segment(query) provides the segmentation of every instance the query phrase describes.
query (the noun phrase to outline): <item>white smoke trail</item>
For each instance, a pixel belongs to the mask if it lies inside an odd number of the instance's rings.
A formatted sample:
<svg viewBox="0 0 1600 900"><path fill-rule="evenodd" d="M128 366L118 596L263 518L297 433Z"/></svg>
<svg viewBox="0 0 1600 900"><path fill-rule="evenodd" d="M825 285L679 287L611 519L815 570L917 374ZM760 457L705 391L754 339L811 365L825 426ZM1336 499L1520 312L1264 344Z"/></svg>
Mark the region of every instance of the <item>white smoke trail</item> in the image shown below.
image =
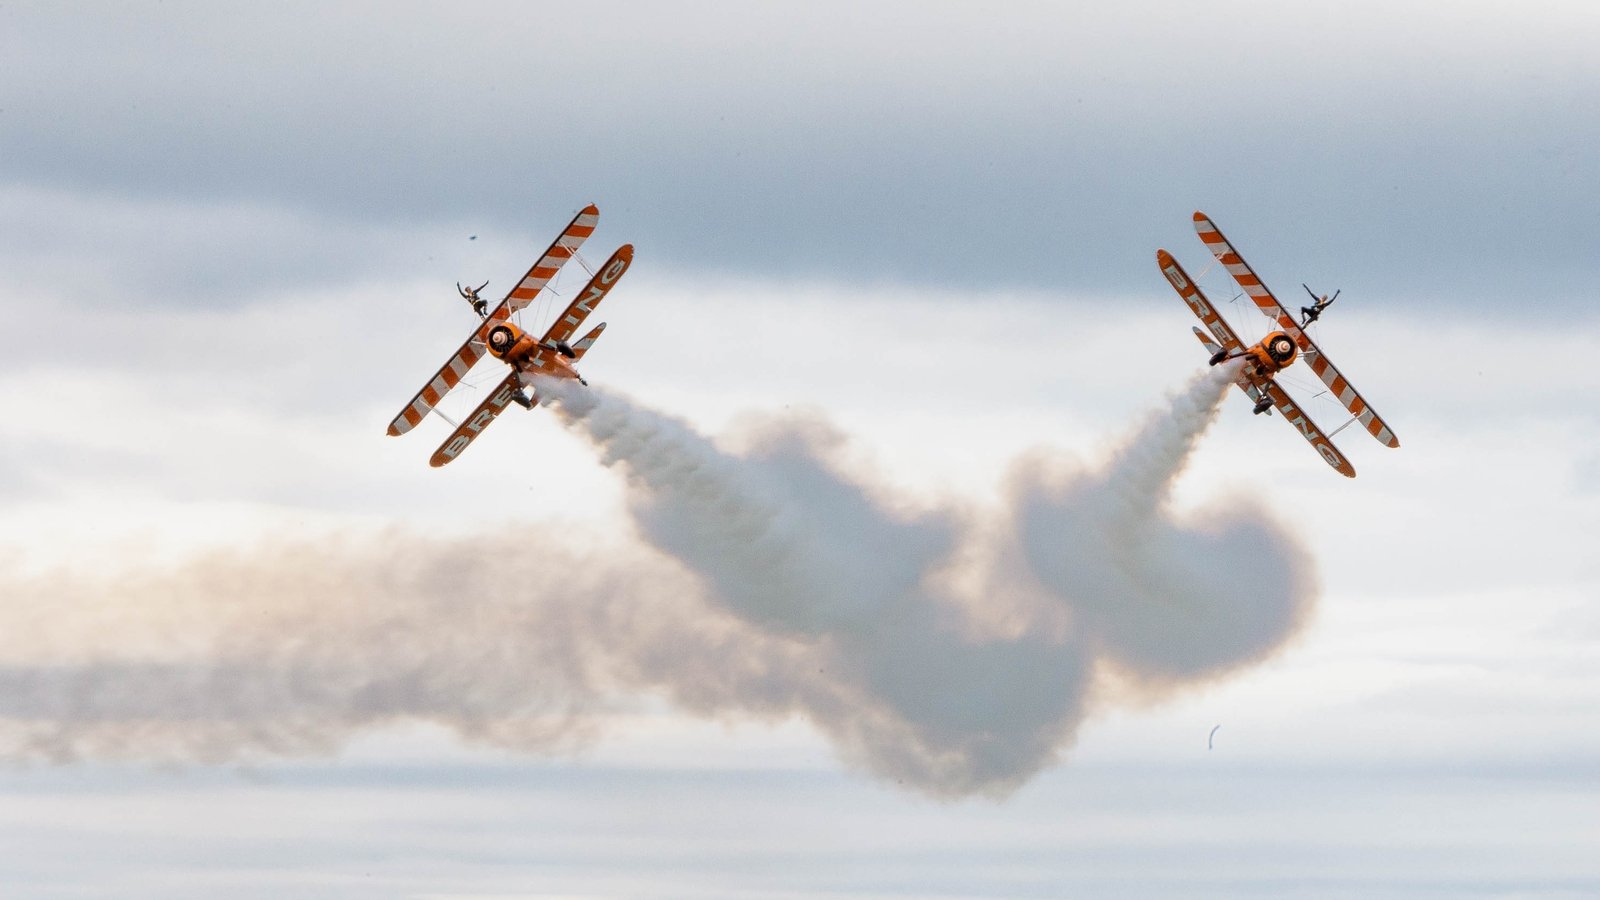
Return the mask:
<svg viewBox="0 0 1600 900"><path fill-rule="evenodd" d="M399 533L343 545L253 547L170 570L92 581L65 573L30 579L0 572L9 628L0 628L0 754L16 759L151 758L213 762L328 751L361 731L400 721L434 721L472 739L543 753L567 751L594 737L609 712L656 694L697 715L807 718L854 764L936 795L1004 794L1050 763L1074 739L1102 662L1155 690L1215 676L1271 653L1303 619L1314 590L1306 555L1260 510L1237 501L1183 523L1168 510L1168 491L1215 413L1230 373L1220 368L1200 377L1134 434L1101 470L1077 472L1043 455L1017 465L998 521L945 510L904 513L831 462L830 437L808 420L779 422L741 456L723 451L681 421L641 407L619 394L562 383L541 384L557 415L627 479L629 512L648 546L582 553L553 533L445 542Z"/></svg>
<svg viewBox="0 0 1600 900"><path fill-rule="evenodd" d="M1045 460L1020 466L1011 484L1017 531L1028 565L1067 607L1097 654L1139 679L1169 682L1219 673L1267 655L1304 622L1316 595L1311 560L1292 537L1253 502L1238 497L1179 521L1167 508L1169 490L1201 434L1216 415L1220 396L1234 376L1234 362L1203 373L1171 401L1170 410L1151 417L1101 473L1065 478Z"/></svg>
<svg viewBox="0 0 1600 900"><path fill-rule="evenodd" d="M548 385L562 419L593 441L609 464L622 464L632 485L633 512L645 538L709 581L714 602L745 622L829 641L858 692L859 706L810 717L827 731L844 736L867 767L942 790L1005 789L1045 765L1077 726L1089 688L1090 656L1108 660L1146 683L1167 684L1217 674L1270 653L1302 621L1314 594L1308 562L1287 535L1258 510L1239 503L1185 526L1167 512L1168 494L1238 370L1236 362L1205 372L1131 438L1103 471L1065 480L1047 459L1021 465L1013 477L1011 536L991 552L1025 564L1034 577L993 565L967 595L937 575L962 545L981 541L949 514L900 521L874 505L861 487L830 470L801 433L782 433L744 458L727 456L681 424L610 393ZM1067 628L1054 628L1046 615L1010 638L975 634L970 609L999 595L1039 588L1066 616ZM1265 579L1241 591L1236 580L1248 572Z"/></svg>
<svg viewBox="0 0 1600 900"><path fill-rule="evenodd" d="M813 663L788 646L706 611L686 573L662 559L624 550L576 551L584 542L533 532L448 541L399 531L335 544L280 544L211 554L177 568L96 578L65 571L26 577L0 570L6 629L0 630L0 755L14 760L151 759L213 763L330 752L362 731L411 720L442 725L469 739L538 752L568 752L593 738L599 718L667 680L689 708L712 713L733 706L724 685L736 681L747 713L783 715L792 707L782 690L804 685ZM785 686L762 695L761 684Z"/></svg>
<svg viewBox="0 0 1600 900"><path fill-rule="evenodd" d="M862 488L829 469L818 446L825 442L803 422L773 430L745 457L730 457L678 421L642 408L615 394L556 383L541 387L562 419L594 442L608 464L622 464L632 486L632 511L644 537L706 580L712 603L757 628L805 640L826 658L829 676L851 703L801 704L800 709L860 765L944 793L1006 789L1050 762L1056 747L1081 716L1086 661L1075 642L1038 635L984 641L971 638L964 602L937 575L954 550L958 528L954 515L896 516L876 505Z"/></svg>

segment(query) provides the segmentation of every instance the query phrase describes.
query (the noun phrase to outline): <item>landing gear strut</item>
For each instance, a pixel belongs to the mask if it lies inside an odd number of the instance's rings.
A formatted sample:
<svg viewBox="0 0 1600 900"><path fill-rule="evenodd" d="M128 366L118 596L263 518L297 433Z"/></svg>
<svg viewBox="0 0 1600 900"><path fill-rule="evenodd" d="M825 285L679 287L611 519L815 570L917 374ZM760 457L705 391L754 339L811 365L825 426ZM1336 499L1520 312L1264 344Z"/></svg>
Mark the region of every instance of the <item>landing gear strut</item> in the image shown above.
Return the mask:
<svg viewBox="0 0 1600 900"><path fill-rule="evenodd" d="M1269 410L1272 406L1273 402L1270 396L1263 395L1259 401L1253 406L1253 413L1259 415Z"/></svg>

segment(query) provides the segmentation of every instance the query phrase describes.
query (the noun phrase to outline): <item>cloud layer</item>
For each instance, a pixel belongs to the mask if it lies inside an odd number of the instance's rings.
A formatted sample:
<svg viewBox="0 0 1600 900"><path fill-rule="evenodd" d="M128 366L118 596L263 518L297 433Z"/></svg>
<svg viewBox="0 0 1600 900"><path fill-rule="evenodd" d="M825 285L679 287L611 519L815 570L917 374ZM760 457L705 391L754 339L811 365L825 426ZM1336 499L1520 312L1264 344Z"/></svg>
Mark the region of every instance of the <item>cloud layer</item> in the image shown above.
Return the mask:
<svg viewBox="0 0 1600 900"><path fill-rule="evenodd" d="M130 200L129 216L189 204L194 218L150 239L138 275L181 252L160 281L249 267L262 282L282 277L265 252L228 238L260 229L314 280L370 277L416 256L383 246L410 233L482 232L543 246L545 222L592 200L627 226L626 237L677 270L919 283L1102 291L1156 284L1148 252L1184 238L1189 211L1202 206L1251 251L1264 276L1286 293L1299 280L1345 287L1352 296L1458 299L1482 287L1577 303L1588 283L1585 255L1600 236L1585 201L1600 185L1594 154L1600 81L1587 40L1598 20L1586 4L1553 5L1533 19L1507 8L1473 4L1445 23L1428 3L1346 4L1327 14L1254 3L1156 3L1131 8L1023 3L996 17L978 6L791 4L746 11L708 3L657 10L628 3L528 11L513 5L275 7L241 15L198 4L153 12L47 6L5 10L0 48L16 75L0 87L0 184L17 188L0 219L43 230L75 257L92 255L102 226L83 207ZM217 207L244 213L219 224Z"/></svg>

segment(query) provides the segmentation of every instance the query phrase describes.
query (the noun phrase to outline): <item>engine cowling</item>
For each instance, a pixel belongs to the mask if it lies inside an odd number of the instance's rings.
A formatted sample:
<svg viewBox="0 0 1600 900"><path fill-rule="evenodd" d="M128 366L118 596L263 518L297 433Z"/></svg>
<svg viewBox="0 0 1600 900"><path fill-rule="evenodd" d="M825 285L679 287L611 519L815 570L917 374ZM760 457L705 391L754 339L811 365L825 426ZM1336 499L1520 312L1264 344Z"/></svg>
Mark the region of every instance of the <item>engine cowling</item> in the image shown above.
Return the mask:
<svg viewBox="0 0 1600 900"><path fill-rule="evenodd" d="M512 327L501 323L492 328L489 332L487 342L490 353L495 356L500 357L514 345L516 337Z"/></svg>
<svg viewBox="0 0 1600 900"><path fill-rule="evenodd" d="M501 322L491 327L485 339L488 351L495 358L507 361L519 359L525 357L535 343L532 338L511 322Z"/></svg>
<svg viewBox="0 0 1600 900"><path fill-rule="evenodd" d="M1285 331L1275 331L1267 335L1256 347L1258 360L1265 366L1274 371L1283 369L1295 361L1299 352L1297 344Z"/></svg>

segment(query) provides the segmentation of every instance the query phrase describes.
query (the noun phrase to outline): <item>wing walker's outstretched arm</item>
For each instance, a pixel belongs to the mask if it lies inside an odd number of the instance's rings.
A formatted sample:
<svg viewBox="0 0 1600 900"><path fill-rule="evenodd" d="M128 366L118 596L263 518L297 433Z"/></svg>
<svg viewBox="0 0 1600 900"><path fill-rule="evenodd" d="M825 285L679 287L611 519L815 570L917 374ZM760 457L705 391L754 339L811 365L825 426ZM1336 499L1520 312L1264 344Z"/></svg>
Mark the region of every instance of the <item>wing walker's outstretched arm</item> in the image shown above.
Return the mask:
<svg viewBox="0 0 1600 900"><path fill-rule="evenodd" d="M481 319L487 317L487 301L479 297L479 292L488 285L487 279L483 284L475 288L471 287L464 287L457 281L458 294L470 304Z"/></svg>
<svg viewBox="0 0 1600 900"><path fill-rule="evenodd" d="M1303 282L1302 286L1313 299L1312 307L1301 306L1302 319L1299 324L1302 328L1317 321L1320 316L1337 298L1340 292L1336 290L1332 296L1326 295L1319 297Z"/></svg>

